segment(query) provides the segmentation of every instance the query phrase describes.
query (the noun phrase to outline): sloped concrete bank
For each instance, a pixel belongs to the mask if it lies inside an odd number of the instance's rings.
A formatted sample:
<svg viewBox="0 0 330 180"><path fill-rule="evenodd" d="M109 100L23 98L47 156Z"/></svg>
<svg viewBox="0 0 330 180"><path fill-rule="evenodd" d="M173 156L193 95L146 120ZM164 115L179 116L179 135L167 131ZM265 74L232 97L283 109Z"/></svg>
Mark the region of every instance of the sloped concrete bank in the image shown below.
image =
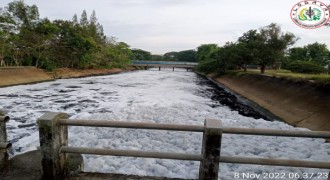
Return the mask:
<svg viewBox="0 0 330 180"><path fill-rule="evenodd" d="M320 131L330 131L330 89L319 84L311 82L296 81L275 77L263 75L259 75L247 74L249 75L237 76L224 76L213 78L216 81L220 83L234 92L256 103L280 118L289 124L294 126L307 128L311 130Z"/></svg>
<svg viewBox="0 0 330 180"><path fill-rule="evenodd" d="M0 67L0 87L4 87L16 85L29 84L37 83L41 82L52 81L56 79L61 79L78 78L92 76L107 75L119 73L129 71L135 70L135 68L130 67L126 69L112 68L114 69L77 69L63 68L57 69L52 72L45 72L44 70L33 67L21 66L23 67Z"/></svg>
<svg viewBox="0 0 330 180"><path fill-rule="evenodd" d="M46 73L42 70L34 67L4 67L0 68L0 87L12 86L13 85L26 84L50 81L54 80L54 78Z"/></svg>

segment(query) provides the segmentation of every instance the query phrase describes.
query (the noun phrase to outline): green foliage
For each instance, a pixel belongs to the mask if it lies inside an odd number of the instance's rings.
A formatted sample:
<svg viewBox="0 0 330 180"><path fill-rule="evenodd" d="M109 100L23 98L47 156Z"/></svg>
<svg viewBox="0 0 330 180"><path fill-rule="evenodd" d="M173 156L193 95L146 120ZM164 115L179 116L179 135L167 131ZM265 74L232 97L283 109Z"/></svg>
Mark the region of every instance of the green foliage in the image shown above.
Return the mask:
<svg viewBox="0 0 330 180"><path fill-rule="evenodd" d="M204 45L200 45L197 49L197 60L200 62L205 61L209 61L207 60L213 59L216 53L219 49L218 45L216 44L202 44Z"/></svg>
<svg viewBox="0 0 330 180"><path fill-rule="evenodd" d="M258 64L261 68L261 73L264 73L266 65L273 65L277 64L281 62L285 59L285 50L290 46L294 44L298 39L291 33L283 33L279 25L273 23L269 25L264 27L263 27L258 30L250 30L242 35L236 43L230 42L226 43L224 46L219 48L216 44L206 44L202 45L197 48L197 58L200 63L201 68L198 69L203 70L214 70L222 72L226 72L226 70L233 69L235 68L235 66L242 68L246 71L248 64ZM213 66L218 66L216 67L204 68L208 65ZM217 63L210 63L215 62Z"/></svg>
<svg viewBox="0 0 330 180"><path fill-rule="evenodd" d="M168 52L164 54L164 60L167 61L178 61L178 52Z"/></svg>
<svg viewBox="0 0 330 180"><path fill-rule="evenodd" d="M301 73L314 74L324 73L325 71L325 69L321 66L315 63L316 62L306 61L296 61L289 64L288 69L292 71L293 72Z"/></svg>
<svg viewBox="0 0 330 180"><path fill-rule="evenodd" d="M197 52L194 50L184 50L186 51L182 51L178 52L177 59L178 61L187 62L197 62Z"/></svg>
<svg viewBox="0 0 330 180"><path fill-rule="evenodd" d="M73 17L72 21L62 20L49 21L47 18L43 19L39 19L39 14L38 7L34 5L30 6L25 4L23 0L19 0L10 3L4 8L0 8L0 66L17 65L26 65L40 67L49 70L56 68L67 67L75 68L106 67L125 67L130 61L131 52L128 45L122 42L118 43L112 38L108 40L103 31L103 26L98 23L95 11L93 11L89 20L86 10L83 11L79 22L76 13Z"/></svg>
<svg viewBox="0 0 330 180"><path fill-rule="evenodd" d="M218 68L218 62L215 60L211 60L207 61L203 61L199 63L197 67L197 71L202 72L207 74L208 73L217 72Z"/></svg>
<svg viewBox="0 0 330 180"><path fill-rule="evenodd" d="M164 54L163 59L167 61L174 61L191 62L197 62L197 52L194 50L183 50L185 51L173 52L169 52Z"/></svg>
<svg viewBox="0 0 330 180"><path fill-rule="evenodd" d="M154 61L160 61L164 60L164 56L162 55L152 55L152 56L151 60Z"/></svg>
<svg viewBox="0 0 330 180"><path fill-rule="evenodd" d="M132 60L151 60L152 58L152 56L150 52L144 50L138 49L132 49L131 52L132 52L131 57Z"/></svg>
<svg viewBox="0 0 330 180"><path fill-rule="evenodd" d="M43 59L40 67L40 68L44 69L48 71L52 71L56 69L57 67L55 63L54 62L47 59L44 60Z"/></svg>
<svg viewBox="0 0 330 180"><path fill-rule="evenodd" d="M312 61L322 66L329 65L330 63L330 53L326 45L325 44L321 44L316 42L316 43L305 45L307 46L301 47L290 48L288 55L289 55L289 62L297 61L299 60L308 61Z"/></svg>

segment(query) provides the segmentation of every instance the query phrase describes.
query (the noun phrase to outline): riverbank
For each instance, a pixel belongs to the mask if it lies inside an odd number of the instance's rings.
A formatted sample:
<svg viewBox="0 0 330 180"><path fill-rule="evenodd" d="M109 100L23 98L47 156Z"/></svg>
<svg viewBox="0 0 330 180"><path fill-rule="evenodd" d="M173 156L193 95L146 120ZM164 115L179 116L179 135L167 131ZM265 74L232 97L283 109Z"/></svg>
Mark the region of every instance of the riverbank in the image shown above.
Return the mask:
<svg viewBox="0 0 330 180"><path fill-rule="evenodd" d="M16 85L27 84L42 82L51 81L55 79L48 74L44 71L44 70L33 67L4 67L0 68L0 79L1 79L0 83L0 87L4 87Z"/></svg>
<svg viewBox="0 0 330 180"><path fill-rule="evenodd" d="M4 87L16 85L29 84L44 82L48 81L52 81L56 79L63 79L76 78L92 76L105 75L114 74L123 72L127 71L136 70L133 68L121 69L117 68L109 69L79 69L61 68L57 69L52 72L45 72L44 70L33 67L7 67L3 68L0 68L0 76L1 80L0 83L0 87Z"/></svg>
<svg viewBox="0 0 330 180"><path fill-rule="evenodd" d="M296 81L270 76L250 74L240 76L230 75L215 77L211 77L216 81L222 84L231 90L254 102L263 107L289 124L298 127L302 127L317 131L330 131L330 119L329 121L330 113L330 94L327 88L315 83L306 81Z"/></svg>

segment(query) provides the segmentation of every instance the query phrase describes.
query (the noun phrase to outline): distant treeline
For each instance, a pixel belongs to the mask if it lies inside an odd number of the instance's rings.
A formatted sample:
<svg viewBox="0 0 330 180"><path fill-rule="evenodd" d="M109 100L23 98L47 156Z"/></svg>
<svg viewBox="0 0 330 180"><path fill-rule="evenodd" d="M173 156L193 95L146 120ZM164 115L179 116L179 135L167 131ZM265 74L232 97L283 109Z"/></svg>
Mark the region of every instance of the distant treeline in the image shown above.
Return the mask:
<svg viewBox="0 0 330 180"><path fill-rule="evenodd" d="M0 66L19 66L21 65L34 66L50 70L63 67L78 68L101 67L123 67L130 62L131 50L127 44L123 42L117 42L115 37L108 37L104 34L103 27L97 20L95 11L93 11L89 18L85 9L78 20L76 13L71 20L57 20L51 21L46 18L40 19L37 5L28 6L23 0L10 2L7 6L0 8Z"/></svg>
<svg viewBox="0 0 330 180"><path fill-rule="evenodd" d="M139 49L130 49L129 45L123 42L117 42L116 38L112 37L107 37L104 33L102 25L98 21L94 10L89 17L85 9L79 17L75 14L71 20L57 20L51 21L46 18L40 18L37 5L28 6L23 0L17 0L10 3L6 6L0 9L0 66L18 66L22 65L39 67L50 70L57 68L67 67L74 68L84 68L101 67L105 68L118 67L125 67L131 60L178 61L199 62L198 71L206 73L214 72L223 73L229 70L240 68L246 70L249 65L258 65L263 73L267 67L279 68L282 67L296 72L319 73L329 70L330 58L330 54L328 49L325 44L315 43L300 47L289 48L300 38L289 32L282 32L281 27L277 24L273 23L259 29L253 29L246 32L235 42L228 42L221 46L214 44L204 44L194 49L175 52L169 52L162 55L154 55L147 51Z"/></svg>
<svg viewBox="0 0 330 180"><path fill-rule="evenodd" d="M235 42L228 42L223 46L219 46L216 44L203 44L197 48L198 70L205 73L217 72L218 73L224 73L228 70L242 69L246 71L249 64L250 65L257 65L260 67L261 73L264 73L267 66L275 69L284 68L294 72L309 73L321 73L329 71L330 57L330 53L325 44L321 44L316 42L302 47L296 47L290 48L299 38L289 32L282 32L281 27L277 24L273 23L259 29L253 29L246 32Z"/></svg>
<svg viewBox="0 0 330 180"><path fill-rule="evenodd" d="M132 49L132 60L151 60L155 61L159 60L166 61L183 61L198 62L198 71L205 73L225 73L229 70L234 70L241 69L246 71L249 65L260 67L261 73L265 73L266 67L276 69L284 68L294 72L309 73L323 73L329 71L330 65L330 53L326 45L317 42L301 47L291 47L300 39L292 33L288 32L282 32L281 28L278 24L272 23L270 25L257 29L253 29L246 32L235 42L227 42L222 46L215 44L203 44L196 48L198 50L186 50L178 52L169 52L162 55L153 55L147 51L139 49Z"/></svg>
<svg viewBox="0 0 330 180"><path fill-rule="evenodd" d="M178 52L170 52L166 53L163 55L154 55L147 51L139 49L132 49L132 57L131 55L132 60L143 60L162 61L176 61L193 62L197 62L197 52L194 50L186 50Z"/></svg>

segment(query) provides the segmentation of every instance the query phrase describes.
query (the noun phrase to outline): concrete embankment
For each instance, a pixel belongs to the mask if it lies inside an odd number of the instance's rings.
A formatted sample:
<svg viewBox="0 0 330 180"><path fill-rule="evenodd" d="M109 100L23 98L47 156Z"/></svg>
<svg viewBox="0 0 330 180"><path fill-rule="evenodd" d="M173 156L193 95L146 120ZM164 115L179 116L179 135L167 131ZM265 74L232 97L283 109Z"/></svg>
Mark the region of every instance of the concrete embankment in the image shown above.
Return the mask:
<svg viewBox="0 0 330 180"><path fill-rule="evenodd" d="M241 76L221 76L213 79L222 84L236 93L258 104L271 112L289 124L299 127L303 127L317 131L330 131L330 93L329 89L319 84L311 82L298 82L291 80L275 77L263 75L256 75L248 74Z"/></svg>
<svg viewBox="0 0 330 180"><path fill-rule="evenodd" d="M63 68L57 69L52 72L45 72L44 70L33 67L28 67L24 66L22 67L4 67L0 68L0 87L12 86L14 85L29 84L50 81L57 79L62 79L75 78L93 76L114 74L126 71L135 70L134 68L122 69L115 68L111 69L77 69Z"/></svg>
<svg viewBox="0 0 330 180"><path fill-rule="evenodd" d="M41 82L49 81L53 80L53 77L49 75L42 70L34 67L6 67L4 68L0 68L0 87L11 86L13 85L26 84Z"/></svg>

